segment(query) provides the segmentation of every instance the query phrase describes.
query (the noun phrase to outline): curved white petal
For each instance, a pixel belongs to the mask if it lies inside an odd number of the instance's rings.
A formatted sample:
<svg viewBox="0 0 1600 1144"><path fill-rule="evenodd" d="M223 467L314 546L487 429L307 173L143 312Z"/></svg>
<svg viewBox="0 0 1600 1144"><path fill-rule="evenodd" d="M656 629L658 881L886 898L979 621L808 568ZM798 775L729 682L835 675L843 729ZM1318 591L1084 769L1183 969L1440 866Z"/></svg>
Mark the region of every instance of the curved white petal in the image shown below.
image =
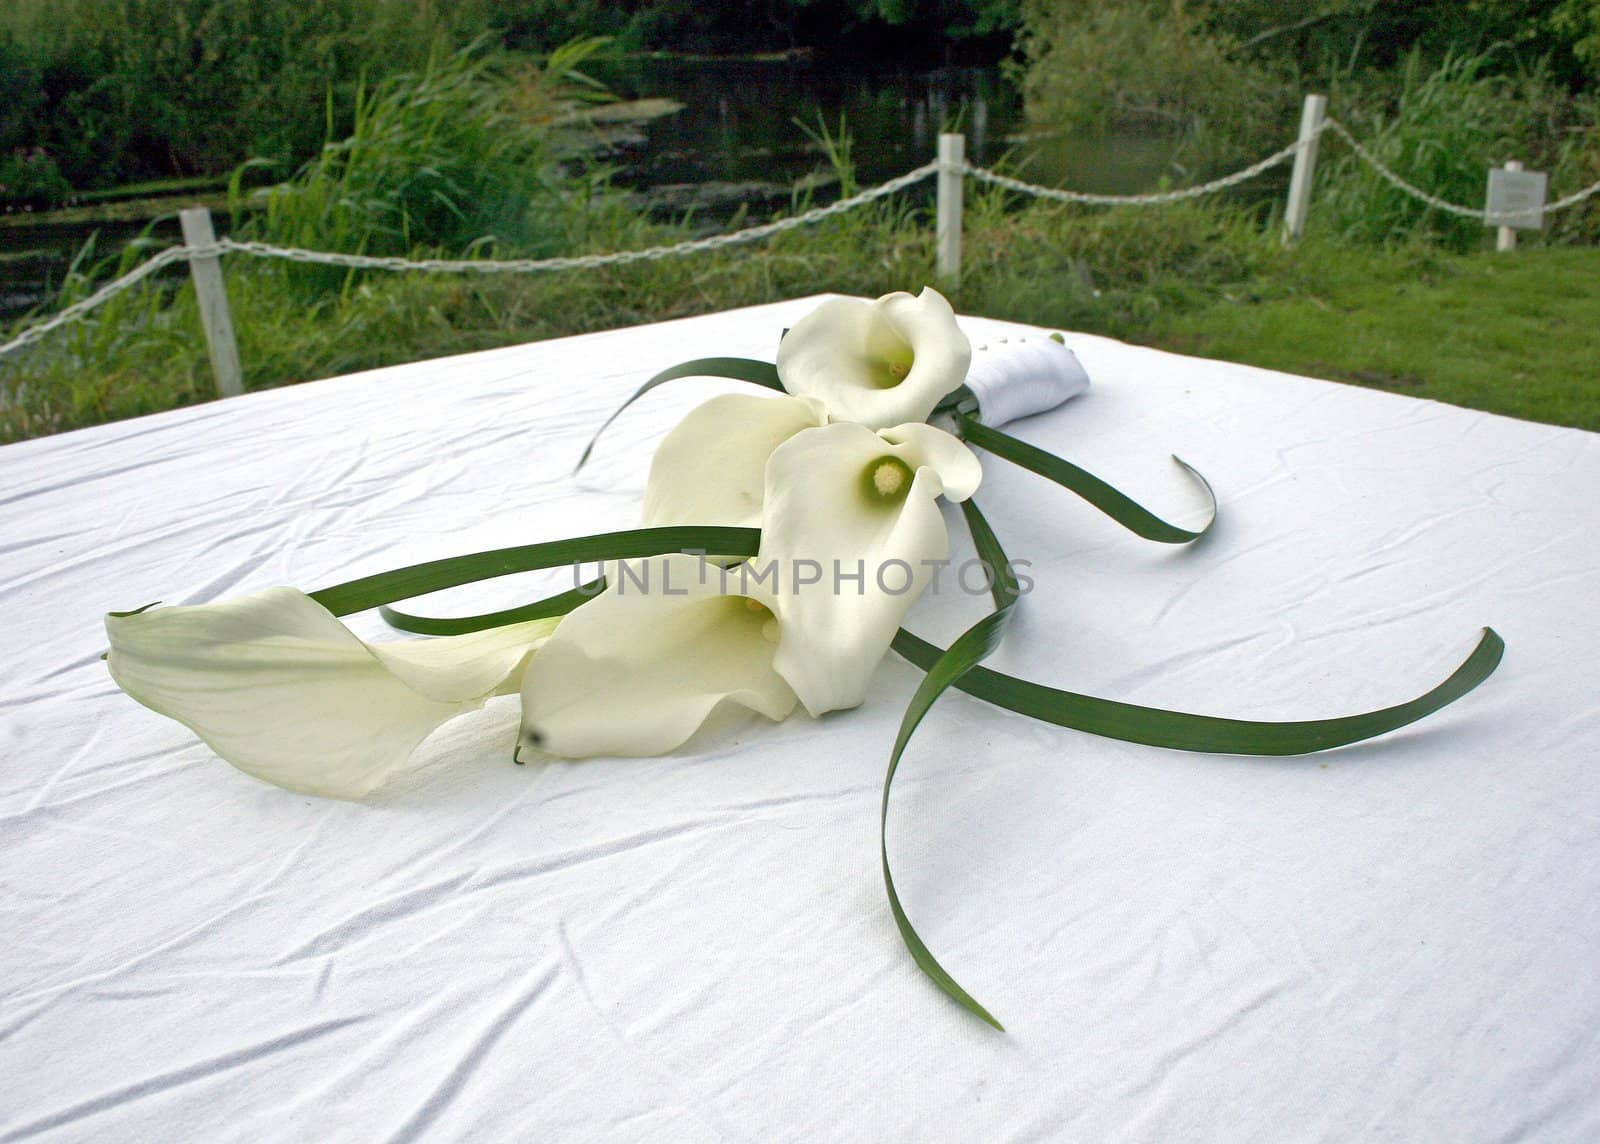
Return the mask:
<svg viewBox="0 0 1600 1144"><path fill-rule="evenodd" d="M781 628L774 665L812 715L859 704L903 617L948 554L948 534L936 500L947 487L964 498L974 490L982 472L969 449L945 432L923 425L901 426L879 435L855 423L842 422L800 433L775 451L769 465L762 543L754 571L777 579L771 602ZM865 483L875 463L886 457L899 458L913 473L904 498L889 502L873 497Z"/></svg>
<svg viewBox="0 0 1600 1144"><path fill-rule="evenodd" d="M780 342L776 367L787 392L820 399L833 419L857 422L875 429L907 422L925 422L940 399L963 383L971 358L971 348L947 300L935 290L926 287L917 297L900 291L869 302L852 299L831 299L798 321Z"/></svg>
<svg viewBox="0 0 1600 1144"><path fill-rule="evenodd" d="M278 588L209 605L160 608L133 615L107 617L108 667L118 685L140 703L187 726L227 762L260 779L287 788L335 798L360 798L404 767L415 747L444 721L480 706L489 695L517 680L528 657L555 628L557 620L537 620L470 635L368 646L309 596L290 588Z"/></svg>
<svg viewBox="0 0 1600 1144"><path fill-rule="evenodd" d="M827 421L820 402L800 397L728 394L712 398L691 410L660 444L653 458L644 500L643 526L702 525L755 527L760 524L766 462L775 448L794 434Z"/></svg>
<svg viewBox="0 0 1600 1144"><path fill-rule="evenodd" d="M734 702L779 722L795 708L795 694L773 668L775 622L768 609L739 595L723 594L724 569L691 556L674 554L629 563L629 576L612 582L605 592L568 615L524 673L522 746L569 757L658 755L673 750L690 737L719 703ZM737 576L727 577L728 588L735 588Z"/></svg>
<svg viewBox="0 0 1600 1144"><path fill-rule="evenodd" d="M931 469L939 477L942 495L954 502L962 502L974 494L982 480L982 469L978 456L959 439L945 431L923 423L907 423L878 431L878 436L888 442L902 447L892 451L908 463L914 471L924 467Z"/></svg>

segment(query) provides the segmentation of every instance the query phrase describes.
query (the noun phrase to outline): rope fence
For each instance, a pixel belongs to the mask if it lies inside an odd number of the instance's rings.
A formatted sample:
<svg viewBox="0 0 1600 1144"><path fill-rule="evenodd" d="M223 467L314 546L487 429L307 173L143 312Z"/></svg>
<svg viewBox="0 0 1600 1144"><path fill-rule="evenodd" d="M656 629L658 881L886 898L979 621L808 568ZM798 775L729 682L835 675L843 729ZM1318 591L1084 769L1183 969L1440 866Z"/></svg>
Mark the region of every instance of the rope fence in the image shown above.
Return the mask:
<svg viewBox="0 0 1600 1144"><path fill-rule="evenodd" d="M937 270L941 281L952 285L960 281L962 189L965 178L1041 199L1094 206L1145 206L1171 204L1225 191L1293 158L1294 166L1285 214L1285 238L1300 238L1308 210L1318 142L1330 130L1363 162L1394 187L1439 211L1500 227L1499 250L1515 248L1513 225L1529 229L1542 225L1544 215L1569 208L1600 193L1600 181L1548 204L1540 203L1511 222L1503 211L1457 205L1420 189L1395 172L1336 119L1325 115L1325 96L1307 96L1298 139L1248 167L1196 186L1138 195L1095 194L1042 186L965 162L963 135L941 134L937 159L870 189L790 217L726 233L630 251L533 259L412 259L280 247L261 242L213 238L209 213L202 208L183 212L186 244L167 248L124 275L0 345L0 358L24 348L64 325L77 320L171 264L186 261L191 264L203 314L221 317L204 324L220 393L231 395L241 391L237 354L217 259L224 253L361 270L495 274L552 272L625 265L750 243L825 220L902 191L932 176L937 176ZM1502 170L1520 172L1521 164L1509 163Z"/></svg>
<svg viewBox="0 0 1600 1144"><path fill-rule="evenodd" d="M240 253L295 262L359 269L487 273L527 273L596 268L680 256L757 241L785 231L808 226L904 190L938 171L939 163L931 162L880 185L825 206L810 209L798 215L735 231L677 243L614 253L532 259L487 260L412 259L346 254L277 247L265 243L220 239L212 253Z"/></svg>
<svg viewBox="0 0 1600 1144"><path fill-rule="evenodd" d="M1304 146L1299 140L1246 168L1204 184L1169 191L1138 195L1097 194L1045 187L968 164L963 173L981 182L1048 200L1088 205L1123 206L1165 205L1217 193L1254 178L1295 155Z"/></svg>
<svg viewBox="0 0 1600 1144"><path fill-rule="evenodd" d="M162 251L127 274L109 283L91 295L62 310L48 319L25 330L13 340L0 346L0 357L40 339L53 330L76 320L170 264L187 260L201 253L187 246L177 246Z"/></svg>
<svg viewBox="0 0 1600 1144"><path fill-rule="evenodd" d="M1443 200L1417 187L1396 173L1365 146L1337 119L1327 119L1325 125L1343 139L1357 156L1397 189L1440 211L1490 224L1493 216L1488 209L1466 207ZM1600 192L1600 180L1590 186L1542 206L1541 213L1550 214L1572 207Z"/></svg>

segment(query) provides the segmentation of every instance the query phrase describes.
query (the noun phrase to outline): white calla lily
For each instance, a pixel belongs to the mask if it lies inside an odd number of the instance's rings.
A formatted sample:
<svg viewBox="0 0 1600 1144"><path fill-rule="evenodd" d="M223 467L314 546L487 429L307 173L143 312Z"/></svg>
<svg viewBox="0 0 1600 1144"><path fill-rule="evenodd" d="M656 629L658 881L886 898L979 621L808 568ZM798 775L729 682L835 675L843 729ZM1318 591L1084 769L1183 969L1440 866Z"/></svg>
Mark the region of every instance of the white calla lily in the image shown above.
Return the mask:
<svg viewBox="0 0 1600 1144"><path fill-rule="evenodd" d="M481 706L490 696L516 690L529 656L549 637L559 620L536 620L466 635L368 645L304 592L277 588L214 604L163 608L105 618L110 647L107 663L115 683L140 703L187 726L228 763L258 778L285 788L336 798L360 799L403 768L416 747L443 722Z"/></svg>
<svg viewBox="0 0 1600 1144"><path fill-rule="evenodd" d="M768 465L761 550L741 586L749 587L757 577L776 578L770 603L780 626L774 665L812 715L859 705L906 612L922 593L949 550L948 531L936 500L942 495L956 502L973 495L983 476L978 458L954 436L925 424L911 423L874 433L860 424L841 422L799 433L774 451Z"/></svg>
<svg viewBox="0 0 1600 1144"><path fill-rule="evenodd" d="M805 397L729 394L714 397L691 410L663 439L653 458L644 500L642 526L703 525L755 527L760 525L767 460L778 446L800 431L825 424L828 418L820 402Z"/></svg>
<svg viewBox="0 0 1600 1144"><path fill-rule="evenodd" d="M927 287L917 297L900 291L869 302L850 298L831 299L798 321L780 341L776 364L780 379L789 394L820 399L832 419L857 422L873 429L926 420L940 400L963 383L971 360L971 346L946 298Z"/></svg>
<svg viewBox="0 0 1600 1144"><path fill-rule="evenodd" d="M717 565L688 555L675 554L629 562L603 592L568 615L527 669L522 681L523 725L519 746L567 757L659 755L671 751L688 739L719 704L730 701L780 722L795 709L796 695L773 668L777 625L769 608L758 599L724 592L737 578Z"/></svg>

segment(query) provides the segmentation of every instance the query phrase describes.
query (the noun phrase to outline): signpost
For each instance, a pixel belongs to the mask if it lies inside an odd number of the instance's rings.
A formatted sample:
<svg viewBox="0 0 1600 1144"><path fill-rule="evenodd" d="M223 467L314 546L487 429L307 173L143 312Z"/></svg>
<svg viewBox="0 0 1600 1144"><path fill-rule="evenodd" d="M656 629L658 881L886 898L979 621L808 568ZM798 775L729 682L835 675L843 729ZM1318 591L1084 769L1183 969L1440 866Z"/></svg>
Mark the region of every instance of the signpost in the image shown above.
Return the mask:
<svg viewBox="0 0 1600 1144"><path fill-rule="evenodd" d="M1500 251L1515 250L1517 229L1541 230L1543 226L1543 216L1547 190L1547 173L1523 171L1521 162L1509 161L1503 168L1491 169L1489 173L1486 208L1486 225L1498 227L1496 248Z"/></svg>

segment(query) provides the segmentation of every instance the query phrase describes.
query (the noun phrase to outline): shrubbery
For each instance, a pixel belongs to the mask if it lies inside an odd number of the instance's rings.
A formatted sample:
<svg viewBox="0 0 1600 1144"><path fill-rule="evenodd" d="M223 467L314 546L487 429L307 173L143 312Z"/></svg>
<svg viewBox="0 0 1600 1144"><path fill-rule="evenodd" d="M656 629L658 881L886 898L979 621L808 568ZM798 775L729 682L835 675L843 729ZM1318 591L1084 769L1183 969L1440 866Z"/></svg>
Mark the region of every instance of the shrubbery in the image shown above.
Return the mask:
<svg viewBox="0 0 1600 1144"><path fill-rule="evenodd" d="M359 80L421 66L434 44L455 34L420 5L372 0L319 0L315 3L261 2L254 0L9 0L0 15L0 95L8 98L0 128L0 152L43 149L72 186L83 189L136 180L227 171L246 158L259 157L287 165L313 152L333 120L347 128Z"/></svg>
<svg viewBox="0 0 1600 1144"><path fill-rule="evenodd" d="M1073 4L1025 0L1022 80L1030 118L1038 127L1081 134L1137 125L1173 133L1186 178L1219 172L1269 154L1293 139L1304 93L1327 92L1334 114L1383 161L1420 188L1453 203L1482 206L1488 167L1513 159L1550 174L1552 198L1600 180L1600 102L1593 85L1600 68L1600 0L1423 0L1407 5L1374 5L1364 0L1330 0L1307 13L1265 0L1088 0ZM1392 187L1332 136L1325 136L1311 225L1349 241L1380 243L1426 239L1464 250L1483 243L1483 224L1441 212ZM1552 217L1546 236L1551 242L1600 240L1600 201Z"/></svg>
<svg viewBox="0 0 1600 1144"><path fill-rule="evenodd" d="M915 4L894 0L778 0L720 5L688 0L306 0L4 0L0 5L0 156L21 155L35 173L48 163L77 191L177 176L225 173L244 160L261 159L286 172L314 154L325 136L345 137L355 125L356 95L392 75L418 72L432 55L476 43L544 54L574 39L612 35L622 49L718 51L826 46L841 39L884 40L901 60L909 43L927 56L951 37L984 38L1003 52L1016 20L1016 0L952 0ZM28 196L47 199L62 192L54 180L29 187Z"/></svg>

